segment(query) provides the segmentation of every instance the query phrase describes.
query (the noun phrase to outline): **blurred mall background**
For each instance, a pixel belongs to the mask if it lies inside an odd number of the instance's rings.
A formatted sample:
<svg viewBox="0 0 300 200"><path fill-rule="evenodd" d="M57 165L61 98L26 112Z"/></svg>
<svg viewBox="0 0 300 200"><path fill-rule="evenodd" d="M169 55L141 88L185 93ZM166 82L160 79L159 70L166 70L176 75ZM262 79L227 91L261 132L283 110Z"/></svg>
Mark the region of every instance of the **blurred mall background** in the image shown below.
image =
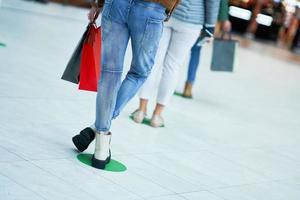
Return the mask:
<svg viewBox="0 0 300 200"><path fill-rule="evenodd" d="M240 34L250 39L256 39L266 43L267 42L271 44L276 45L281 48L287 49L297 54L300 54L300 0L230 0L229 16L232 23L233 32ZM89 7L90 5L89 0L35 0L42 3L46 3L51 1L68 5L83 7ZM33 0L26 0L29 1L35 1Z"/></svg>

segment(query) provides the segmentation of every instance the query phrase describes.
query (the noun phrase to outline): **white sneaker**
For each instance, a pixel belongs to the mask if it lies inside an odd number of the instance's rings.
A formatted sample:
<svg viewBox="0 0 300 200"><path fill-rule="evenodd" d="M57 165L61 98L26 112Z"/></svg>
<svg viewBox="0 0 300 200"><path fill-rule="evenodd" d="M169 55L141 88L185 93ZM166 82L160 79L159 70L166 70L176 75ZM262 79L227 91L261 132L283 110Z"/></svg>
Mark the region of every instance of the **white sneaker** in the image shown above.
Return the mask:
<svg viewBox="0 0 300 200"><path fill-rule="evenodd" d="M111 158L110 145L111 137L111 133L107 134L102 134L96 133L95 151L92 160L92 166L99 169L104 169L106 165L107 164L109 163Z"/></svg>
<svg viewBox="0 0 300 200"><path fill-rule="evenodd" d="M150 125L155 128L162 127L164 127L164 119L159 115L153 115L151 119Z"/></svg>
<svg viewBox="0 0 300 200"><path fill-rule="evenodd" d="M137 123L142 123L144 120L146 116L146 113L138 109L132 113L133 120Z"/></svg>

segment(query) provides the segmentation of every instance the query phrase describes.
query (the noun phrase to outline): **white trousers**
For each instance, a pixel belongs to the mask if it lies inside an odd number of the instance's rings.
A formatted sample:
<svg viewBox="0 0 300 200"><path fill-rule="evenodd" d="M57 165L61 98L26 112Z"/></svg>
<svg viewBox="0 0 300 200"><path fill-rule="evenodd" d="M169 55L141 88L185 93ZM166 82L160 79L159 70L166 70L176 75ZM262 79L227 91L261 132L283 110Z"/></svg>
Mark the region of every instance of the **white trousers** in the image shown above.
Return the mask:
<svg viewBox="0 0 300 200"><path fill-rule="evenodd" d="M185 60L188 56L192 47L196 41L203 26L199 25L194 25L185 23L175 19L171 18L164 26L163 34L161 39L159 48L156 56L154 65L151 73L141 88L139 92L139 97L143 99L148 99L152 97L153 92L156 88L158 83L159 83L158 87L157 102L158 103L165 106L169 103L172 96L176 88L177 83L179 76L180 69L183 65ZM182 78L186 78L186 75L181 75Z"/></svg>

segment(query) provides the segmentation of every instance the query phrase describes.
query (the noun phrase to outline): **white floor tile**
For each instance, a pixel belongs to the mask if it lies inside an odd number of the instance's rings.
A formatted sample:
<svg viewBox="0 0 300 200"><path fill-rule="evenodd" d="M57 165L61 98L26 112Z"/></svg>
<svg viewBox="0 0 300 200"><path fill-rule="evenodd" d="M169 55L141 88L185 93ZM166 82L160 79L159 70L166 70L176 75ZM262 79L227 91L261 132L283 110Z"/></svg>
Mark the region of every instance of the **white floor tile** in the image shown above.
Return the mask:
<svg viewBox="0 0 300 200"><path fill-rule="evenodd" d="M232 151L223 149L225 151L215 153L235 163L238 163L246 168L251 169L255 171L268 177L269 180L284 179L291 178L295 177L295 176L299 178L300 174L300 163L280 154L281 153L266 152L260 149L254 149L242 150L238 151L236 150Z"/></svg>
<svg viewBox="0 0 300 200"><path fill-rule="evenodd" d="M126 172L122 173L101 173L104 177L125 188L129 191L130 191L144 198L156 197L166 195L173 194L175 193L154 182L146 178L135 173L135 171L130 168L128 168Z"/></svg>
<svg viewBox="0 0 300 200"><path fill-rule="evenodd" d="M97 199L107 198L125 200L130 200L139 198L140 197L126 190L111 182L105 178L98 174L96 174L92 168L81 163L74 158L73 160L54 160L34 161L33 163L54 175L60 177L70 185L76 186L90 195Z"/></svg>
<svg viewBox="0 0 300 200"><path fill-rule="evenodd" d="M214 193L219 196L223 197L224 199L237 200L263 200L267 199L278 200L282 200L287 199L292 200L296 200L300 198L300 195L299 188L293 188L286 185L283 185L276 182L265 182L265 183L246 186L238 187L233 187L231 188L212 191Z"/></svg>
<svg viewBox="0 0 300 200"><path fill-rule="evenodd" d="M166 196L152 198L149 198L149 200L185 200L185 199L178 195L170 195Z"/></svg>
<svg viewBox="0 0 300 200"><path fill-rule="evenodd" d="M8 178L7 177L0 174L0 193L1 199L6 200L42 200L43 198L35 193L21 186Z"/></svg>
<svg viewBox="0 0 300 200"><path fill-rule="evenodd" d="M173 160L175 159L170 158L167 154L159 154L155 155L138 155L138 159L139 158L152 165L153 165L159 169L167 170L167 171L175 176L176 176L193 184L199 189L197 190L204 190L212 188L217 188L221 187L228 186L227 184L223 182L218 178L211 176L205 174L205 171L198 171L198 170L191 167L185 162L179 159Z"/></svg>
<svg viewBox="0 0 300 200"><path fill-rule="evenodd" d="M25 160L15 154L10 152L5 149L1 147L0 148L0 153L1 157L0 158L0 162L10 162L23 160Z"/></svg>
<svg viewBox="0 0 300 200"><path fill-rule="evenodd" d="M214 194L211 193L207 191L200 191L202 192L197 192L181 194L179 194L185 198L185 199L190 200L224 200L224 199L219 197Z"/></svg>
<svg viewBox="0 0 300 200"><path fill-rule="evenodd" d="M121 162L126 164L126 165L130 171L139 175L175 193L181 193L186 192L195 191L199 189L200 188L190 182L174 174L170 173L168 169L164 169L151 164L152 163L146 162L133 156L115 156L114 159L116 159Z"/></svg>
<svg viewBox="0 0 300 200"><path fill-rule="evenodd" d="M5 174L5 176L9 177L15 182L25 187L25 186L45 199L53 200L54 199L64 199L68 200L83 199L92 200L90 199L95 199L87 193L79 189L78 187L72 186L63 181L59 178L48 173L28 162L16 162L12 163L6 164L1 163L0 168L1 174Z"/></svg>

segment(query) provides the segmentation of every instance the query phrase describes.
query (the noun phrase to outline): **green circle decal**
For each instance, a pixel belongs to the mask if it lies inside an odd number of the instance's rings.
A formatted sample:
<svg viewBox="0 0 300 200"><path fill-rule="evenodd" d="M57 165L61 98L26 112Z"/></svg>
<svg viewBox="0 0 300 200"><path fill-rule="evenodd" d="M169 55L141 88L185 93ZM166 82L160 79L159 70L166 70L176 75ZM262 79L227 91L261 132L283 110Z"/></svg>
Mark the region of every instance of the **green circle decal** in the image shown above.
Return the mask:
<svg viewBox="0 0 300 200"><path fill-rule="evenodd" d="M6 47L6 45L4 43L0 42L0 47Z"/></svg>
<svg viewBox="0 0 300 200"><path fill-rule="evenodd" d="M183 95L185 94L178 92L175 91L174 94L176 96L182 97L188 99L192 99L192 97L188 97Z"/></svg>
<svg viewBox="0 0 300 200"><path fill-rule="evenodd" d="M127 170L126 166L120 162L112 159L111 160L106 166L104 170L106 171L115 172L123 172ZM83 163L89 166L91 166L91 162L93 154L79 154L77 157L78 160Z"/></svg>

